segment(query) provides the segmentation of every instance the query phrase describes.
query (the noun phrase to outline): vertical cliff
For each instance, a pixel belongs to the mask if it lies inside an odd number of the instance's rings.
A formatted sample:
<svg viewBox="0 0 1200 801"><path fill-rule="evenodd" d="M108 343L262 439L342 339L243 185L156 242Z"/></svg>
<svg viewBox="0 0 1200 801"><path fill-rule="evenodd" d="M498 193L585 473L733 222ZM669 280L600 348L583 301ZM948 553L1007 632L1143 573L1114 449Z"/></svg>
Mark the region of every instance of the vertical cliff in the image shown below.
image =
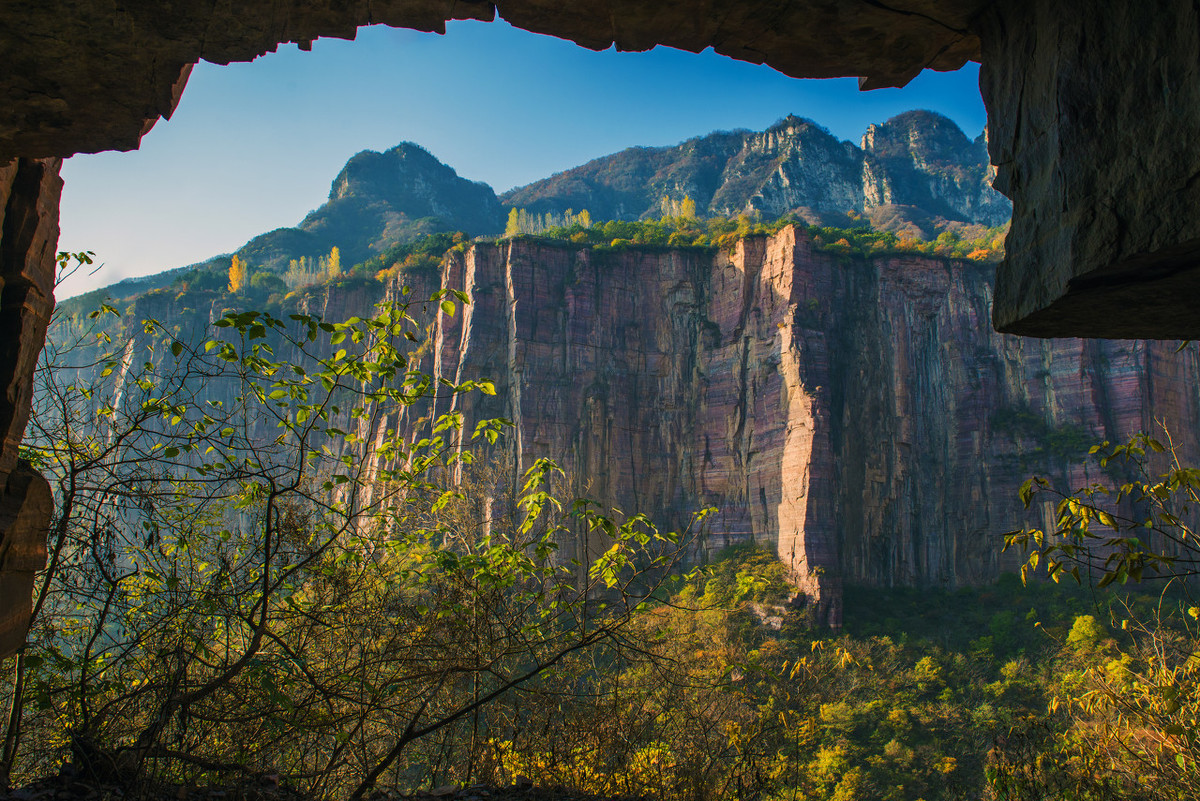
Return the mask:
<svg viewBox="0 0 1200 801"><path fill-rule="evenodd" d="M1064 492L1108 478L1086 462L1087 446L1101 440L1118 441L1165 421L1188 460L1200 458L1200 368L1195 347L1177 353L1173 342L1034 340L998 334L987 324L993 285L990 265L913 255L862 256L817 249L803 230L788 226L775 235L746 238L731 253L701 248L600 248L531 238L481 243L448 253L438 274L407 274L385 287L363 278L309 290L296 310L334 320L365 314L383 296L427 297L437 289L462 291L472 301L450 316L435 303L415 303L409 310L428 325L421 369L457 384L469 379L491 379L497 394L448 394L371 423L356 419L364 456L387 429L418 431L429 417L458 407L470 422L497 415L514 421L502 455L513 482L539 457L552 457L566 469L573 492L623 510L645 512L664 528L685 527L696 509L717 507L694 554L700 559L730 545L752 541L775 549L797 586L797 601L815 621L838 626L843 583L949 587L991 580L1020 557L1000 554L1001 534L1024 523L1017 488L1032 472L1049 475ZM148 315L198 330L220 312L229 296L160 290L142 295L133 321ZM587 559L607 544L587 541L563 542L563 557ZM1053 510L1038 508L1033 518L1043 523ZM226 391L210 383L209 396Z"/></svg>
<svg viewBox="0 0 1200 801"><path fill-rule="evenodd" d="M559 459L576 483L575 489L609 506L648 512L664 526L680 526L696 508L716 505L703 550L749 541L772 544L794 576L800 596L817 621L839 624L841 582L949 587L989 580L1016 562L1000 553L1000 533L1023 522L1016 489L1033 470L1048 473L1066 489L1097 479L1083 463L1087 446L1098 439L1118 440L1164 419L1190 454L1200 453L1200 369L1191 350L1176 354L1172 343L1024 339L997 334L988 326L992 268L974 263L910 256L863 258L816 250L803 232L789 226L773 237L748 238L731 254L694 250L607 250L524 240L479 245L447 257L442 285L467 292L473 302L461 316L438 315L431 369L449 379L486 375L497 383L496 397L472 399L471 416L502 415L515 421L510 454L515 471L542 455Z"/></svg>

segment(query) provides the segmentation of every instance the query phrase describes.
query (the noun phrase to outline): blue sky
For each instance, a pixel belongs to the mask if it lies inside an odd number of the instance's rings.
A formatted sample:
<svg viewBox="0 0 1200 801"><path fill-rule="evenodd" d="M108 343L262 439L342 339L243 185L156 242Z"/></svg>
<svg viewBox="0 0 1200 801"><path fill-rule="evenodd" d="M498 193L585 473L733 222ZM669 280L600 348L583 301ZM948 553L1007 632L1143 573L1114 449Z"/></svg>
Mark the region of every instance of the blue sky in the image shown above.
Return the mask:
<svg viewBox="0 0 1200 801"><path fill-rule="evenodd" d="M361 28L356 41L318 39L310 53L289 45L245 65L197 65L173 119L157 124L135 152L76 156L65 164L60 249L95 251L104 267L90 279L80 275L57 293L62 298L131 276L147 274L231 252L257 233L296 223L325 200L332 180L348 158L362 149L384 150L402 141L415 141L467 178L489 182L499 193L632 145L668 145L715 130L762 129L790 113L816 120L839 137L857 143L866 126L913 108L929 108L951 117L973 139L985 123L975 64L954 73L925 72L904 89L859 93L856 79L799 80L708 52L695 54L660 47L647 53L594 52L555 38L527 33L503 23L450 22L445 36L379 27Z"/></svg>

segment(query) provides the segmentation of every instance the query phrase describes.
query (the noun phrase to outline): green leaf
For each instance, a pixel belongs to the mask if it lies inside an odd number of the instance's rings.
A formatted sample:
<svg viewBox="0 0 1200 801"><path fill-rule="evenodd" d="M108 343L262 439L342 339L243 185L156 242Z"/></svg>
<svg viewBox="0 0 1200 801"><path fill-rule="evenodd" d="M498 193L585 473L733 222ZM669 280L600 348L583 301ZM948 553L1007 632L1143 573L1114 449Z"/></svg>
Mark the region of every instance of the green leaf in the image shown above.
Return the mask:
<svg viewBox="0 0 1200 801"><path fill-rule="evenodd" d="M455 304L449 300L443 300L440 305L441 310L449 316L453 317L456 310Z"/></svg>

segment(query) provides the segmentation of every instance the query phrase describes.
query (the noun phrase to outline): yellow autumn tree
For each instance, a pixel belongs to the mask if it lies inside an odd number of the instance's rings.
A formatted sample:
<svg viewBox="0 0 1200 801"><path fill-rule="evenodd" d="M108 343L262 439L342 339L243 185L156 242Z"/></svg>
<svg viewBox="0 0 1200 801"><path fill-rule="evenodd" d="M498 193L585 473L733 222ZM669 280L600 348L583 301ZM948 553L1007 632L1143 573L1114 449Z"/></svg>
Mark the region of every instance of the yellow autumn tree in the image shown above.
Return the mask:
<svg viewBox="0 0 1200 801"><path fill-rule="evenodd" d="M517 208L512 208L509 213L504 236L511 237L520 233L519 222L519 213Z"/></svg>
<svg viewBox="0 0 1200 801"><path fill-rule="evenodd" d="M235 294L243 290L248 285L248 268L245 262L241 261L236 254L232 258L228 276L229 276L228 290L231 294Z"/></svg>
<svg viewBox="0 0 1200 801"><path fill-rule="evenodd" d="M696 219L697 207L696 202L686 195L681 204L679 216L686 219Z"/></svg>
<svg viewBox="0 0 1200 801"><path fill-rule="evenodd" d="M342 271L340 259L340 251L338 247L334 245L331 249L327 262L327 267L329 278L335 278L341 275Z"/></svg>
<svg viewBox="0 0 1200 801"><path fill-rule="evenodd" d="M590 228L592 225L592 219L588 210L584 209L576 216L576 222L585 228Z"/></svg>

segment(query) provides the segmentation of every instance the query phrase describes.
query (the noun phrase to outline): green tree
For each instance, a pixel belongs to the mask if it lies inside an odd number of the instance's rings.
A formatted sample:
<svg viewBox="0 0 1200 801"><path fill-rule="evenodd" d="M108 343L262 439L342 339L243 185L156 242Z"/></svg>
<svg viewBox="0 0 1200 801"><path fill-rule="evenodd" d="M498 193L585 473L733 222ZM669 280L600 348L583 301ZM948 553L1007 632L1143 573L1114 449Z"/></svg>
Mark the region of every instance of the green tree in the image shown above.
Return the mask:
<svg viewBox="0 0 1200 801"><path fill-rule="evenodd" d="M284 292L287 288L285 280L274 273L267 271L259 271L254 274L250 281L250 288L261 296L265 297L275 294Z"/></svg>
<svg viewBox="0 0 1200 801"><path fill-rule="evenodd" d="M51 532L51 562L40 579L34 628L8 696L2 770L4 778L40 775L52 766L65 742L78 769L132 787L150 778L180 783L275 770L317 796L361 797L379 782L398 787L421 761L410 755L422 741L444 734L573 655L612 640L629 621L640 598L681 551L642 517L601 516L591 504L561 502L551 490L558 468L543 459L533 464L520 485L493 490L475 518L454 513L461 504L477 504L460 478L505 430L498 420L468 426L460 413L442 414L410 433L388 422L430 404L438 393L495 392L484 380L443 387L418 370L424 327L403 305L386 305L370 317L333 324L305 314L282 320L257 312L229 313L202 339L183 338L152 319L133 324L119 350L102 357L92 380L80 372L44 369L25 454L54 480L60 506ZM581 574L555 557L560 540L581 529L606 536L612 547ZM452 296L438 293L433 305L453 304Z"/></svg>
<svg viewBox="0 0 1200 801"><path fill-rule="evenodd" d="M990 771L999 795L1014 799L1053 797L1190 800L1200 795L1200 632L1195 626L1200 610L1185 600L1172 605L1167 590L1151 614L1128 604L1115 640L1093 615L1077 617L1065 641L1059 691L1048 725L1052 734L1041 741L1042 758L1033 763L999 749ZM1182 464L1168 435L1165 443L1143 433L1120 445L1105 443L1090 449L1103 471L1126 477L1112 488L1097 484L1069 493L1059 492L1047 478L1034 477L1025 483L1020 494L1027 508L1050 501L1056 505L1052 531L1029 527L1006 535L1006 547L1022 548L1027 554L1022 576L1041 570L1057 582L1066 575L1078 582L1096 580L1100 588L1155 581L1178 585L1186 594L1200 564L1200 552L1193 521L1200 495L1200 470Z"/></svg>

